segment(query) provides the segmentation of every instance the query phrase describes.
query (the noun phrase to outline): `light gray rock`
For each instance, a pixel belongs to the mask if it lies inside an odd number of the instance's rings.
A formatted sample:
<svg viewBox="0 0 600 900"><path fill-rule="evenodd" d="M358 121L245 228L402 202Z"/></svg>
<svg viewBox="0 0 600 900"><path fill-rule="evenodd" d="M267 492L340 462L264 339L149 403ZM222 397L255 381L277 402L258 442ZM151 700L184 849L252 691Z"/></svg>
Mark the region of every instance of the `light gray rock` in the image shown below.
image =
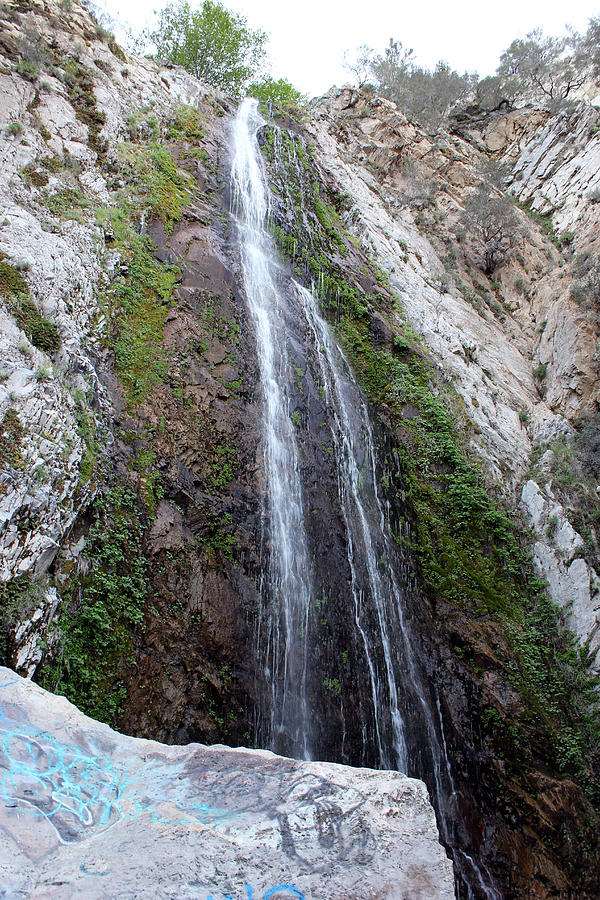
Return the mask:
<svg viewBox="0 0 600 900"><path fill-rule="evenodd" d="M464 400L466 412L473 425L471 442L495 480L509 487L517 483L526 466L531 448L530 438L518 415L520 410L526 411L533 428L541 427L552 411L541 401L532 374L531 345L525 332L517 334L495 317L477 315L472 306L458 291L443 287L447 274L443 263L425 234L418 227L411 207L406 204L406 187L398 168L398 141L416 159L424 159L440 148L400 115L392 103L377 98L364 102L374 110L371 116L344 117L352 101L352 90L332 91L315 106L310 127L320 162L333 180L354 202L344 223L388 275L391 287L396 291L409 321ZM454 138L443 146L445 164L458 160L459 172L455 168L444 173L450 182L472 183L477 162L470 147ZM374 178L371 169L381 166L380 182ZM402 313L396 322L402 327Z"/></svg>
<svg viewBox="0 0 600 900"><path fill-rule="evenodd" d="M533 551L534 563L540 576L546 581L550 598L567 612L566 623L583 644L588 642L596 665L600 665L600 587L597 573L580 555L584 545L583 539L572 527L561 504L556 501L549 486L542 488L531 479L524 484L521 496L521 505L527 520L537 538Z"/></svg>
<svg viewBox="0 0 600 900"><path fill-rule="evenodd" d="M452 866L441 846L424 784L397 773L286 759L268 752L197 745L172 746L126 737L84 716L63 698L52 695L8 670L0 667L1 803L0 881L5 898L130 898L220 900L227 895L234 900L367 900L371 898L438 900L454 897Z"/></svg>

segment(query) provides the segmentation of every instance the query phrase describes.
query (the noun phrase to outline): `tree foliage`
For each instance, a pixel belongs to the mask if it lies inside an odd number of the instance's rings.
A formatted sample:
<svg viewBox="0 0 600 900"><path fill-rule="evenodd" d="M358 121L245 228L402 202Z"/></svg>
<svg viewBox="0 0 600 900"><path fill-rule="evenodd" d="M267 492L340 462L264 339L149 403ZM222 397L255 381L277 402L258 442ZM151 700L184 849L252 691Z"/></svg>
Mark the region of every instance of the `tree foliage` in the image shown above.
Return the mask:
<svg viewBox="0 0 600 900"><path fill-rule="evenodd" d="M590 19L587 31L583 35L570 28L564 37L546 36L539 27L525 37L514 40L502 55L495 74L479 80L476 73L459 73L441 60L432 70L416 65L413 50L407 48L398 40L391 39L382 54L362 44L352 57L345 55L344 63L360 88L370 81L380 94L395 102L406 115L427 128L436 130L453 110L473 100L484 108L493 109L503 104L511 106L517 102L544 101L555 104L570 101L588 78L600 75L600 16Z"/></svg>
<svg viewBox="0 0 600 900"><path fill-rule="evenodd" d="M426 127L437 128L453 107L467 99L472 94L478 76L466 72L462 75L455 71L444 61L439 61L433 70L420 67L415 63L413 50L403 46L400 41L391 39L382 54L377 54L364 45L359 48L353 59L346 58L345 64L360 86L371 80L379 93L396 103L408 117L415 120Z"/></svg>
<svg viewBox="0 0 600 900"><path fill-rule="evenodd" d="M200 9L194 10L186 0L179 0L169 4L159 12L157 27L148 35L155 46L158 58L183 67L197 78L236 96L241 95L251 80L259 75L265 59L267 36L263 30L249 28L243 16L231 12L214 0L204 0Z"/></svg>
<svg viewBox="0 0 600 900"><path fill-rule="evenodd" d="M526 35L526 39L516 39L502 55L496 72L511 94L530 94L533 99L565 100L572 91L583 84L586 74L580 63L577 51L580 36L573 32L566 38L545 36L539 28Z"/></svg>
<svg viewBox="0 0 600 900"><path fill-rule="evenodd" d="M491 178L485 178L479 187L471 195L467 201L462 217L463 223L475 240L480 258L481 269L488 276L492 274L505 257L510 245L510 236L514 231L517 224L516 216L512 203L498 189Z"/></svg>
<svg viewBox="0 0 600 900"><path fill-rule="evenodd" d="M265 76L259 81L253 82L248 89L248 94L265 103L272 103L276 106L282 109L293 109L304 105L306 101L303 95L297 90L293 86L290 82L283 78L276 80L269 76Z"/></svg>

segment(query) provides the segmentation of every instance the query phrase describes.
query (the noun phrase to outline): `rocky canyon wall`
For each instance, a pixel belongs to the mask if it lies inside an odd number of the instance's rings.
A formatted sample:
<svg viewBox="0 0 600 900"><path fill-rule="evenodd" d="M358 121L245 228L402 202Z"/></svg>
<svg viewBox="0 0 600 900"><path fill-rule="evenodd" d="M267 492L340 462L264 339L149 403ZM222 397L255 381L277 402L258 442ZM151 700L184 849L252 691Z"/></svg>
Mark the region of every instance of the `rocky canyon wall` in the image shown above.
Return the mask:
<svg viewBox="0 0 600 900"><path fill-rule="evenodd" d="M463 112L435 137L423 131L387 100L348 88L330 92L298 117L266 109L260 138L272 192L271 227L281 251L281 277L311 285L368 399L377 446L377 474L389 532L414 595L418 652L437 701L457 789L452 817L464 846L475 852L505 896L595 896L598 749L589 714L593 705L576 646L584 647L596 667L599 632L597 303L592 282L597 261L599 162L598 110L586 101L556 115L542 108ZM266 553L258 364L229 214L229 130L236 103L177 69L128 56L79 4L38 0L5 4L0 11L0 585L3 662L74 701L85 713L139 737L181 744L193 741L251 745L257 733L256 627ZM315 677L332 730L322 740L329 758L360 764L358 740L339 749L344 712L360 703L365 673L351 670L342 642L346 609L341 575L334 596L317 611L323 631ZM310 473L311 541L343 556L329 499L337 483L328 439L318 434L322 398L306 390L311 351L299 332L294 401ZM468 200L493 162L504 166L507 191L517 200L507 253L492 272L483 271L475 231L464 217ZM556 601L580 645L571 645L547 597Z"/></svg>

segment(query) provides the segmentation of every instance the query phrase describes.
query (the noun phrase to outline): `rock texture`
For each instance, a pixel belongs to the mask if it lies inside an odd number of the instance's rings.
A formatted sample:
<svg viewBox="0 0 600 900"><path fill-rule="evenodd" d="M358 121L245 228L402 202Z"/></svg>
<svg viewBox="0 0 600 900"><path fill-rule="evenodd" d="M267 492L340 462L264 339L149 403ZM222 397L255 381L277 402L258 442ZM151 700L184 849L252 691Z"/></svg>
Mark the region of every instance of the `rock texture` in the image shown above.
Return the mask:
<svg viewBox="0 0 600 900"><path fill-rule="evenodd" d="M587 563L583 555L584 541L571 525L561 504L556 499L549 483L540 488L534 480L528 480L523 486L521 501L527 519L537 538L533 550L535 564L540 576L546 582L550 597L566 610L566 620L570 628L578 637L582 644L587 644L596 667L600 666L600 580L594 568Z"/></svg>
<svg viewBox="0 0 600 900"><path fill-rule="evenodd" d="M39 898L49 896L103 898L132 897L173 898L306 898L340 900L379 898L443 900L454 896L452 867L439 842L434 817L423 784L396 773L357 769L331 764L293 761L265 752L201 746L173 747L121 735L83 716L76 708L5 669L0 668L0 715L2 784L0 878L5 896Z"/></svg>
<svg viewBox="0 0 600 900"><path fill-rule="evenodd" d="M127 121L134 110L153 110L155 115L170 113L178 103L199 102L208 95L204 87L181 70L163 71L147 60L129 60L126 66L122 52L92 21L87 11L75 3L71 9L53 0L37 0L23 8L6 6L2 11L2 39L0 49L0 250L10 264L22 266L36 307L58 327L63 347L54 359L34 347L0 306L0 352L3 367L0 383L0 422L7 408L17 412L27 436L20 470L0 474L0 580L35 570L36 575L47 569L78 511L89 501L89 494L78 492L79 466L85 447L78 430L73 395L78 393L98 411L110 412L110 401L89 358L90 349L101 344L103 319L98 307L103 262L111 267L110 253L106 258L103 231L95 224L92 207L108 199L106 172L101 169L98 146L91 146L89 126L83 121L60 75L60 64L75 52L78 62L91 76L97 109L106 119L98 139L105 153L129 136ZM81 189L87 212L67 209L59 215L47 199ZM29 79L18 69L18 60L32 58L38 75ZM40 165L40 160L54 160L52 171ZM27 166L38 170L39 178L29 178Z"/></svg>

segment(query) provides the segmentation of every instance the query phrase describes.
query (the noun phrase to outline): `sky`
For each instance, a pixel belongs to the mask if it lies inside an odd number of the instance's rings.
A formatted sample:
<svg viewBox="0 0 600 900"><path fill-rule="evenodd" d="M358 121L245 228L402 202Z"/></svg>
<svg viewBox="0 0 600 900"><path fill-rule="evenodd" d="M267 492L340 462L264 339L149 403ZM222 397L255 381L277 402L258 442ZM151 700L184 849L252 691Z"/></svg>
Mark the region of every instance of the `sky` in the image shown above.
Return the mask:
<svg viewBox="0 0 600 900"><path fill-rule="evenodd" d="M340 85L351 80L350 74L343 66L344 51L352 52L363 43L381 52L392 37L413 50L417 63L430 67L442 58L460 72L476 70L481 76L493 73L502 52L512 41L539 26L548 34L563 34L567 23L581 31L586 29L589 18L600 14L600 0L495 0L456 0L401 3L396 0L303 0L290 4L277 0L222 0L226 8L246 16L249 26L263 28L270 36L269 50L272 63L271 73L275 78L284 77L309 96L321 95L335 84ZM126 8L121 0L99 0L109 13L137 28L147 25L152 10L165 5L161 0L128 0Z"/></svg>

